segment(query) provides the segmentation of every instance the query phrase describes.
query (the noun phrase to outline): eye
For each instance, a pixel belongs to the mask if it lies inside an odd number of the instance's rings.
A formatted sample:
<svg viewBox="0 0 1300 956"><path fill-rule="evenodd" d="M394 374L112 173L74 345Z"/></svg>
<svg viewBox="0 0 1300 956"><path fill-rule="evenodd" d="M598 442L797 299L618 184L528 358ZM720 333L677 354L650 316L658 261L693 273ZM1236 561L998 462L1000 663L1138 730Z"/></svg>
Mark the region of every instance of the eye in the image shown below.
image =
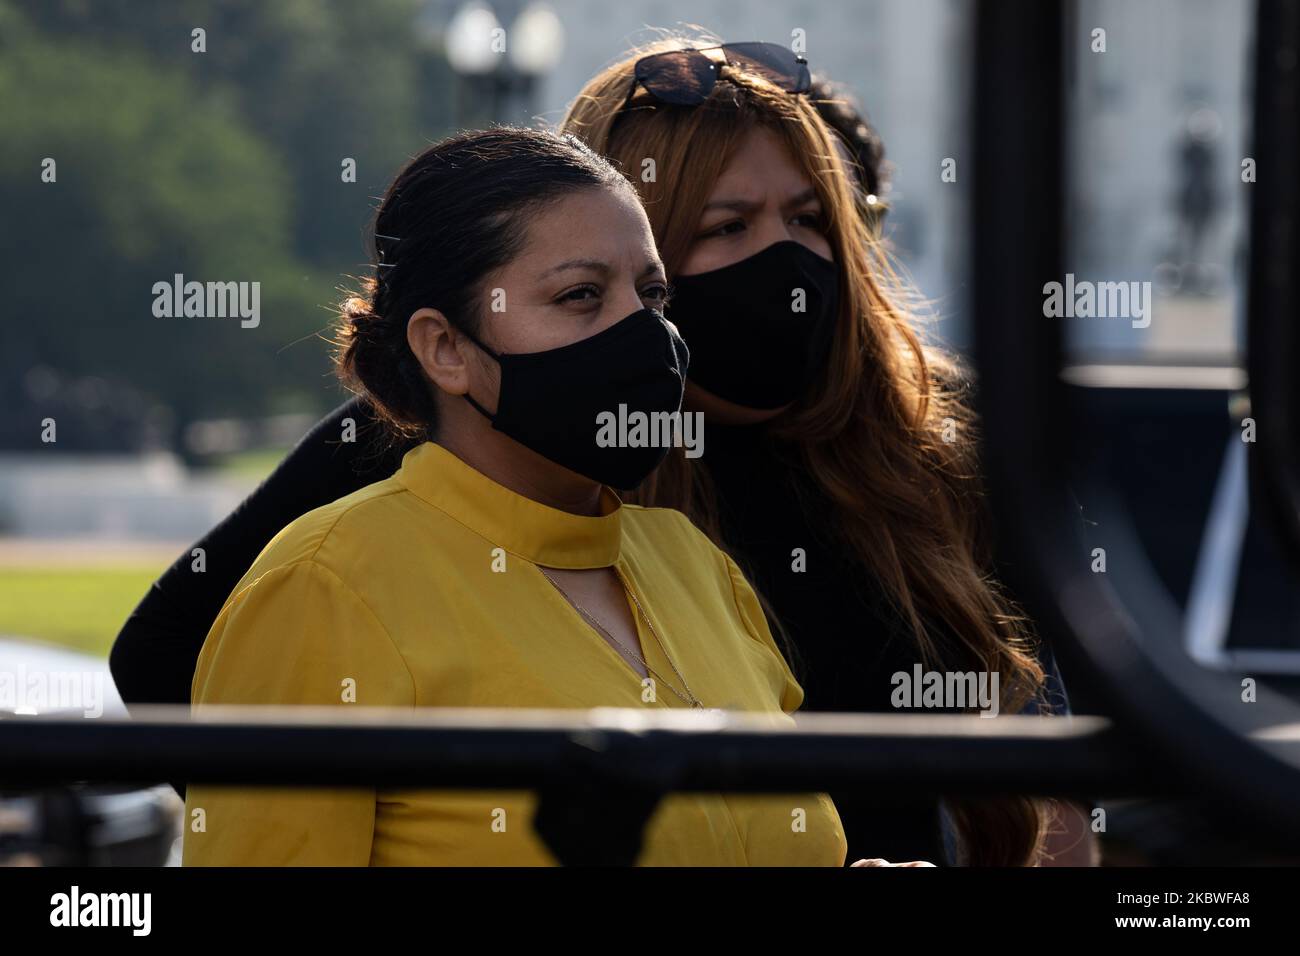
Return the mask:
<svg viewBox="0 0 1300 956"><path fill-rule="evenodd" d="M661 308L666 303L669 296L669 290L666 284L657 282L641 290L640 295L643 300L655 303Z"/></svg>
<svg viewBox="0 0 1300 956"><path fill-rule="evenodd" d="M745 229L745 223L739 219L734 219L721 224L710 229L701 234L701 238L718 237L734 234Z"/></svg>
<svg viewBox="0 0 1300 956"><path fill-rule="evenodd" d="M575 287L560 294L555 300L557 303L572 302L580 302L589 301L595 298L599 298L600 292L599 288L593 285L587 284L581 286Z"/></svg>
<svg viewBox="0 0 1300 956"><path fill-rule="evenodd" d="M796 216L791 220L792 224L815 230L819 232L824 232L827 226L826 217L819 211L809 211Z"/></svg>

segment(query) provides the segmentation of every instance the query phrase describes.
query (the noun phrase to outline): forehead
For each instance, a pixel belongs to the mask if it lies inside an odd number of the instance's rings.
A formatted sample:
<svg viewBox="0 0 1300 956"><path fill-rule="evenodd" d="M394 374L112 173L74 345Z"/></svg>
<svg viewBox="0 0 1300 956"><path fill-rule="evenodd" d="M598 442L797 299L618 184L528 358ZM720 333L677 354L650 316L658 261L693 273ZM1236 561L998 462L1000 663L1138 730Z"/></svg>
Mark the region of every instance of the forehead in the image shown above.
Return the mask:
<svg viewBox="0 0 1300 956"><path fill-rule="evenodd" d="M635 256L638 267L644 259L657 259L652 232L643 208L631 188L592 187L566 194L534 211L527 221L523 248L511 265L542 272L553 262L580 258L614 262Z"/></svg>
<svg viewBox="0 0 1300 956"><path fill-rule="evenodd" d="M733 198L760 197L769 192L782 197L797 194L809 188L812 182L790 152L783 141L771 130L760 127L748 132L741 138L712 191L712 195Z"/></svg>

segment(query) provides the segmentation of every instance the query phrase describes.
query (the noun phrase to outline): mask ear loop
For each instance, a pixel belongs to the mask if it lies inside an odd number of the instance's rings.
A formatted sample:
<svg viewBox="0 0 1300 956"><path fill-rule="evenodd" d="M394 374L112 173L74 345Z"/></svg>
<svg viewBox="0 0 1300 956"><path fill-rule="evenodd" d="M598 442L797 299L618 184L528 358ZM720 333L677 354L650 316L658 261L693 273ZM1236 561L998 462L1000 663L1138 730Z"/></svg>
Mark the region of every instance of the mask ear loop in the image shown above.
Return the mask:
<svg viewBox="0 0 1300 956"><path fill-rule="evenodd" d="M466 337L482 351L501 364L501 355L489 347L476 336L456 323L452 323L458 332ZM462 397L474 408L491 422L495 417L494 413L490 412L466 392Z"/></svg>

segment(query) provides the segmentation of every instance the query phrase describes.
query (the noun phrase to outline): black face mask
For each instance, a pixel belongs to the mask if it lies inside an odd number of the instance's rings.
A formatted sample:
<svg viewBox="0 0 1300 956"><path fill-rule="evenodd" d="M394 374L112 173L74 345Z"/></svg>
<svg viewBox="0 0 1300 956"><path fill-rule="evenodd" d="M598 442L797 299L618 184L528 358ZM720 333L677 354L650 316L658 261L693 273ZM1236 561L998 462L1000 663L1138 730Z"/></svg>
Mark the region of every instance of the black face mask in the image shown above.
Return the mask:
<svg viewBox="0 0 1300 956"><path fill-rule="evenodd" d="M714 271L675 278L668 313L690 347L692 358L690 380L721 398L749 408L772 409L788 405L803 395L825 366L838 315L838 267L798 242L786 239L744 260ZM794 311L796 289L803 289L803 311Z"/></svg>
<svg viewBox="0 0 1300 956"><path fill-rule="evenodd" d="M464 398L491 421L493 428L559 465L620 490L634 490L665 458L669 446L627 447L621 443L602 448L597 439L602 413L622 419L624 405L626 415L680 412L689 352L672 325L654 310L644 309L579 342L542 352L515 354L495 352L470 334L470 339L500 364L501 372L497 412L492 414L467 394Z"/></svg>

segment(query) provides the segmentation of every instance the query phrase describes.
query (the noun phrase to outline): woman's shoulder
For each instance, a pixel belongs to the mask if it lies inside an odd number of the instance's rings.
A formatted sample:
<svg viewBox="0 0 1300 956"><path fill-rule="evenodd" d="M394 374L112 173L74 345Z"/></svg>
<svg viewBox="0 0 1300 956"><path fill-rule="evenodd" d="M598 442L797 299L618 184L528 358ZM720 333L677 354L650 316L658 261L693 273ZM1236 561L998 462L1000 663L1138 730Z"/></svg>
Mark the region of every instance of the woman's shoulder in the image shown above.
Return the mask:
<svg viewBox="0 0 1300 956"><path fill-rule="evenodd" d="M357 556L360 542L382 535L389 516L400 510L406 489L392 477L372 484L305 513L288 524L273 537L254 562L235 591L272 571L287 569L306 562L316 564L342 577L354 560L348 560L346 556ZM400 520L391 523L400 526Z"/></svg>

